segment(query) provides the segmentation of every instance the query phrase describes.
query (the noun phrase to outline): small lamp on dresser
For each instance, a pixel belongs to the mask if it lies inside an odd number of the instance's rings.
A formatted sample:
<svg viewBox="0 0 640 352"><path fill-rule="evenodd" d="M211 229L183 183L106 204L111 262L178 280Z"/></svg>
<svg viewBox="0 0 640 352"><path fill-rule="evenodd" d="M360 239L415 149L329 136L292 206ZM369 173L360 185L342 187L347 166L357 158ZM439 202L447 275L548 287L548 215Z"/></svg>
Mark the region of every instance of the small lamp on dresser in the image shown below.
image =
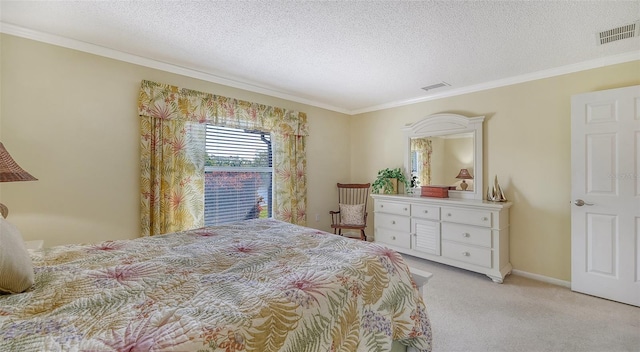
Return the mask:
<svg viewBox="0 0 640 352"><path fill-rule="evenodd" d="M15 162L2 143L0 143L0 182L32 181L37 179L30 174L24 170ZM0 213L3 218L7 218L8 214L8 208L4 204L0 203Z"/></svg>
<svg viewBox="0 0 640 352"><path fill-rule="evenodd" d="M468 170L469 169L461 169L459 173L456 177L458 179L462 179L460 186L463 191L466 191L468 187L468 185L465 181L465 179L473 179Z"/></svg>

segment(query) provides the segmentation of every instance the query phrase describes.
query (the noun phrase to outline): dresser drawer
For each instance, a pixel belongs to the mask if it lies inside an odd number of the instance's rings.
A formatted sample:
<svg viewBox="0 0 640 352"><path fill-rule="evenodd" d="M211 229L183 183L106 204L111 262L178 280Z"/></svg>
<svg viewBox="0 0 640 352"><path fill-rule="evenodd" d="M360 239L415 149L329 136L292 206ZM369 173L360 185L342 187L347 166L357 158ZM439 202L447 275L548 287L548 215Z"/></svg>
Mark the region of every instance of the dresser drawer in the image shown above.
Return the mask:
<svg viewBox="0 0 640 352"><path fill-rule="evenodd" d="M375 228L382 228L390 230L397 232L410 233L410 218L398 215L389 214L381 213L377 213L375 217Z"/></svg>
<svg viewBox="0 0 640 352"><path fill-rule="evenodd" d="M440 219L440 207L434 206L417 205L413 204L411 207L411 213L412 217L421 218L421 219L438 220Z"/></svg>
<svg viewBox="0 0 640 352"><path fill-rule="evenodd" d="M400 203L381 201L376 201L375 212L382 212L392 214L402 215L409 216L410 214L410 205L406 203Z"/></svg>
<svg viewBox="0 0 640 352"><path fill-rule="evenodd" d="M375 242L379 242L384 243L395 246L409 249L411 246L411 237L409 233L403 233L376 227L375 232Z"/></svg>
<svg viewBox="0 0 640 352"><path fill-rule="evenodd" d="M479 226L492 227L492 215L490 211L476 210L463 209L442 207L441 211L442 213L442 221L451 222L474 225Z"/></svg>
<svg viewBox="0 0 640 352"><path fill-rule="evenodd" d="M488 249L469 246L448 241L442 241L442 256L475 265L491 268L492 266L492 251Z"/></svg>
<svg viewBox="0 0 640 352"><path fill-rule="evenodd" d="M466 244L481 246L489 248L492 246L491 229L487 228L460 224L443 222L441 226L442 232L442 239L454 241Z"/></svg>

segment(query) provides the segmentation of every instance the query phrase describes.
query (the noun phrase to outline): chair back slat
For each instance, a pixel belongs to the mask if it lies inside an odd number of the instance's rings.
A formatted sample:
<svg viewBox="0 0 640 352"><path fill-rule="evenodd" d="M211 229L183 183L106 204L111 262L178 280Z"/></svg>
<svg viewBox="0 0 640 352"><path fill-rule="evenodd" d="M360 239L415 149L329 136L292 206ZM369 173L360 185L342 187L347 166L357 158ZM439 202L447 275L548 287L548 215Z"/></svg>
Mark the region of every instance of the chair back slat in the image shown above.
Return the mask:
<svg viewBox="0 0 640 352"><path fill-rule="evenodd" d="M365 204L365 213L366 211L366 207L369 194L370 183L362 184L345 184L337 183L338 191L338 199L340 204L348 204L352 205L359 204Z"/></svg>

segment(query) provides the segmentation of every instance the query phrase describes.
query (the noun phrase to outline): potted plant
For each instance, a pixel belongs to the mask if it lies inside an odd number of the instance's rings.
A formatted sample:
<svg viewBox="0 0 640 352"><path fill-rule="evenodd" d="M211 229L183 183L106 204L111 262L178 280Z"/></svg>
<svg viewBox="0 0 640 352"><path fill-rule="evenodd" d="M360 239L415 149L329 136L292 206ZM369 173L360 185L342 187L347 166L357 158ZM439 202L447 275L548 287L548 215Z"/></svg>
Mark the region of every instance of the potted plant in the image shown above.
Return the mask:
<svg viewBox="0 0 640 352"><path fill-rule="evenodd" d="M397 187L397 182L401 182L405 185L406 193L409 193L409 183L406 177L400 168L391 169L387 168L379 171L375 180L372 185L372 189L373 193L380 193L381 189L386 194L390 194L397 193L397 189L394 185L394 179Z"/></svg>

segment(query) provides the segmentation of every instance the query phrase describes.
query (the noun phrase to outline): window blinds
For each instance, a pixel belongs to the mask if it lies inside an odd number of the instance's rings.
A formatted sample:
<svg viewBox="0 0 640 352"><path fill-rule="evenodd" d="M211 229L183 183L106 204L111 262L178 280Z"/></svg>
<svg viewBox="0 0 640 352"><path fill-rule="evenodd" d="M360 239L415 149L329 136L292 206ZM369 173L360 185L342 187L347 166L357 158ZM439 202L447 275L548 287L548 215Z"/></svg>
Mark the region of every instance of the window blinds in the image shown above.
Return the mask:
<svg viewBox="0 0 640 352"><path fill-rule="evenodd" d="M271 217L273 186L273 170L271 137L268 132L244 130L211 125L207 125L206 132L206 149L207 157L205 167L205 226L215 225L248 219Z"/></svg>

